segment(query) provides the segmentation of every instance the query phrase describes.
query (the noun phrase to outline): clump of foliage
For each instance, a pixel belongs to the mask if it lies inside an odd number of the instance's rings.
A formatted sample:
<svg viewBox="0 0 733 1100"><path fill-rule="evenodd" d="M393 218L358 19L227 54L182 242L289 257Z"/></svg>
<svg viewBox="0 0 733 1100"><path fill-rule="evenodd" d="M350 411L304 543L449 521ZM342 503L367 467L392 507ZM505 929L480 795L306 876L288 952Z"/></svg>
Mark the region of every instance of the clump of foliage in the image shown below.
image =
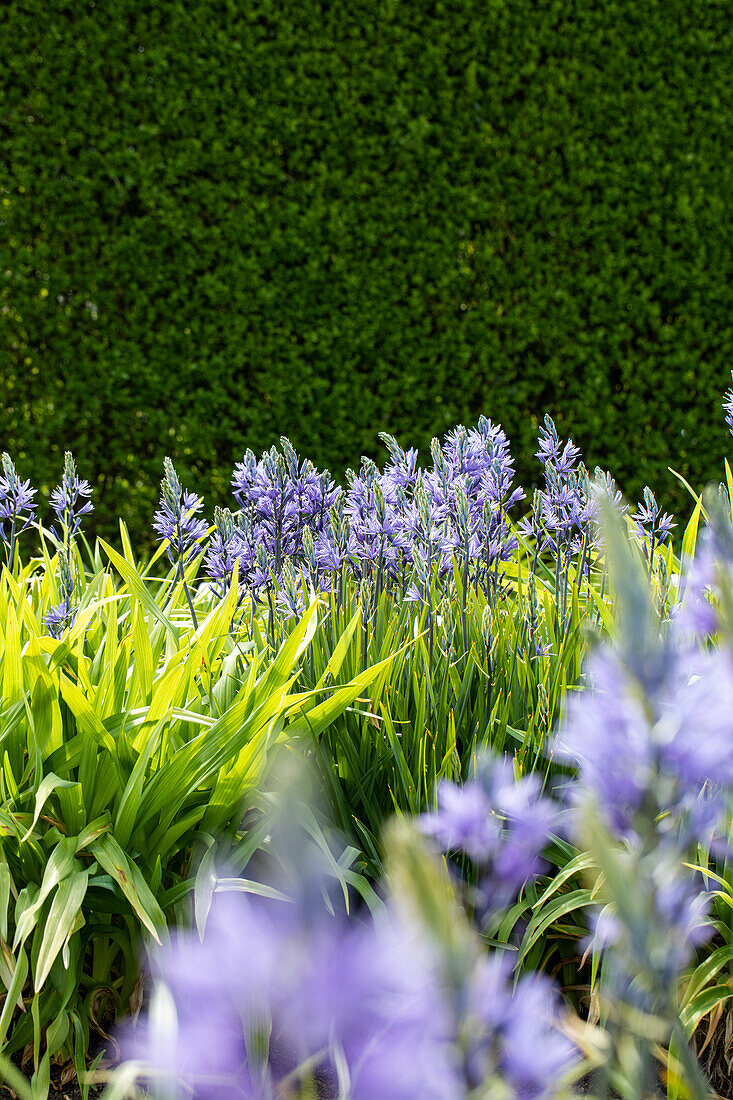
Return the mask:
<svg viewBox="0 0 733 1100"><path fill-rule="evenodd" d="M91 1029L104 1031L117 1014L128 1010L140 993L140 952L143 944L164 943L197 887L197 871L214 841L230 855L234 874L245 866L260 833L243 823L248 806L255 806L275 748L292 718L311 721L314 732L357 697L384 668L362 669L353 682L341 685L338 656L332 662L333 688L316 692L295 691L300 663L326 608L314 600L298 621L283 627L275 651L236 619L237 585L221 600L198 596L198 625L185 592L190 579L174 565L160 576L136 564L123 526L124 555L101 543L85 565L75 539L87 494L68 455L64 480L53 498L63 529L47 536L57 553L24 566L17 555L0 579L0 751L0 979L7 990L0 1016L0 1041L7 1053L24 1052L34 1064L33 1089L45 1097L53 1061L72 1062L83 1076Z"/></svg>

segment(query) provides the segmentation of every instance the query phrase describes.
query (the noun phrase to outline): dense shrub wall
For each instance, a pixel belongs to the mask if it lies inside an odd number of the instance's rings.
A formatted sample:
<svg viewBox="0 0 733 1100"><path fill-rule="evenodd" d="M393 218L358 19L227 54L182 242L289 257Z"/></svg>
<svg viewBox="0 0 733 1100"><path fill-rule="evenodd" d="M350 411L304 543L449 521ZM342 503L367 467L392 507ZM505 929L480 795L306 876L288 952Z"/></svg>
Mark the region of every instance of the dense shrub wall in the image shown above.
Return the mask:
<svg viewBox="0 0 733 1100"><path fill-rule="evenodd" d="M377 450L378 429L425 446L432 435L484 411L507 427L526 483L536 475L532 454L537 420L547 408L583 447L588 461L610 465L631 494L649 480L674 507L671 463L697 484L718 473L727 437L718 404L733 360L733 161L733 7L728 0L279 0L34 0L3 5L1 112L0 392L3 448L12 451L23 474L51 486L71 443L82 473L97 482L98 530L108 533L118 510L140 531L148 524L164 453L171 454L193 487L224 500L231 465L248 445L259 451L285 432L303 452L336 471Z"/></svg>

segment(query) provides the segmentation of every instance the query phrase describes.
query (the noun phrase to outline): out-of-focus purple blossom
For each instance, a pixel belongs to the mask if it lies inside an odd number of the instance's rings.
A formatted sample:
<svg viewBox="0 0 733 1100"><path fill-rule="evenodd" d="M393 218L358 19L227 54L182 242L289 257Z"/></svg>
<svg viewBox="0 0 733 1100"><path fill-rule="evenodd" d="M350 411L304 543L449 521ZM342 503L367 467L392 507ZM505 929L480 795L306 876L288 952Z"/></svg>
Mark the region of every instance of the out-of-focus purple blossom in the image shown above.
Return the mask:
<svg viewBox="0 0 733 1100"><path fill-rule="evenodd" d="M357 1100L378 1100L382 1097L397 1100L418 1095L439 1099L462 1096L454 1050L454 1023L443 993L435 955L423 937L386 912L367 925L337 925L306 954L301 981L283 1001L282 1014L287 1034L301 1037L305 1050L334 1049L334 1039L349 1068L351 1095Z"/></svg>
<svg viewBox="0 0 733 1100"><path fill-rule="evenodd" d="M203 499L190 492L183 490L171 460L167 457L164 462L165 476L161 482L160 508L155 513L153 526L161 539L167 540L168 544L166 550L170 561L175 564L182 564L190 561L202 554L204 549L199 542L208 532L208 525L206 520L197 516L203 508Z"/></svg>
<svg viewBox="0 0 733 1100"><path fill-rule="evenodd" d="M628 1002L633 986L644 993L643 999L634 1001L638 1007L653 1012L661 990L672 990L678 981L680 973L693 959L696 950L710 939L714 930L708 918L710 898L702 886L702 879L681 864L679 852L671 847L652 847L639 856L633 852L624 852L619 870L628 877L629 895L618 900L614 909L607 907L591 915L592 934L589 941L595 948L612 954L612 964L607 967L607 976L611 978L613 995Z"/></svg>
<svg viewBox="0 0 733 1100"><path fill-rule="evenodd" d="M512 898L526 880L541 873L544 865L541 855L557 817L555 808L550 801L542 797L539 781L534 774L515 781L512 765L507 761L486 756L478 764L476 778L461 786L443 779L437 789L438 808L420 817L420 828L446 851L462 851L474 862L481 875L481 889L488 907L499 907Z"/></svg>
<svg viewBox="0 0 733 1100"><path fill-rule="evenodd" d="M61 484L54 489L50 498L51 505L62 525L61 538L68 540L78 532L83 516L93 512L93 506L90 500L92 489L88 481L79 478L72 453L67 451L65 455L64 471Z"/></svg>
<svg viewBox="0 0 733 1100"><path fill-rule="evenodd" d="M31 488L29 480L21 480L9 455L3 451L2 456L2 467L3 473L0 479L0 535L7 548L7 559L12 568L12 563L17 536L34 522L37 504L33 499L37 491Z"/></svg>
<svg viewBox="0 0 733 1100"><path fill-rule="evenodd" d="M488 794L478 782L472 781L460 786L448 780L442 780L437 789L437 809L422 815L421 828L426 834L432 836L445 851L461 851L477 862L484 862L494 850L501 836L501 821L496 817Z"/></svg>
<svg viewBox="0 0 733 1100"><path fill-rule="evenodd" d="M733 656L726 650L698 651L677 647L667 651L666 670L653 693L646 692L613 649L597 652L589 667L589 688L570 697L558 736L557 756L578 765L581 790L589 794L610 828L626 837L638 834L636 815L660 814L660 831L682 829L687 840L708 834L723 812L722 789L733 786L733 729L729 723L733 704Z"/></svg>
<svg viewBox="0 0 733 1100"><path fill-rule="evenodd" d="M559 1080L569 1072L578 1059L578 1051L558 1026L562 1014L559 996L553 984L543 975L538 973L521 977L513 984L511 964L507 954L484 958L473 976L468 999L469 1040L467 1058L469 1080L475 1088L491 1077L498 1078L513 1097L523 1100L538 1100L555 1095Z"/></svg>
<svg viewBox="0 0 733 1100"><path fill-rule="evenodd" d="M176 1010L177 1031L162 1044L148 1021L123 1044L127 1055L140 1058L185 1084L197 1100L223 1100L224 1096L265 1097L280 1080L310 1058L320 1079L335 1083L339 1072L348 1072L350 1096L357 1100L405 1100L416 1095L442 1100L463 1096L453 1045L454 1023L444 998L434 955L423 940L391 916L359 926L328 915L306 921L298 905L255 899L249 902L229 897L212 909L203 943L193 934L180 933L158 962L159 975L171 993ZM252 1061L253 1036L265 1029L270 1030L269 1057L263 1065Z"/></svg>

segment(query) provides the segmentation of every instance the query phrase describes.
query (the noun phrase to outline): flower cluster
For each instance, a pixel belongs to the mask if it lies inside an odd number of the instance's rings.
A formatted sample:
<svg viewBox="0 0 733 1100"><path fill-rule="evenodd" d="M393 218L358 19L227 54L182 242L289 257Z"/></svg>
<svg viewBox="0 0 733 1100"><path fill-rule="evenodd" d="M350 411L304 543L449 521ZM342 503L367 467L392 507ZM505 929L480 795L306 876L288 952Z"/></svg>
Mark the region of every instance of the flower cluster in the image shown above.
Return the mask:
<svg viewBox="0 0 733 1100"><path fill-rule="evenodd" d="M550 549L558 558L562 552L578 553L587 542L589 535L589 524L593 514L589 478L586 468L580 461L580 451L570 438L564 442L559 438L554 422L547 414L538 436L538 450L536 454L544 470L545 489L536 492L532 514L519 525L525 534L537 540L539 552Z"/></svg>
<svg viewBox="0 0 733 1100"><path fill-rule="evenodd" d="M662 545L667 539L676 525L671 516L666 513L662 514L653 492L647 485L643 492L644 500L637 504L637 511L632 516L636 532L642 541L648 560L652 561L656 547Z"/></svg>
<svg viewBox="0 0 733 1100"><path fill-rule="evenodd" d="M76 618L76 609L72 601L75 589L75 582L70 557L69 548L64 545L58 551L58 580L61 598L59 603L49 608L44 617L44 622L50 635L57 639L61 638L66 629L73 625Z"/></svg>
<svg viewBox="0 0 733 1100"><path fill-rule="evenodd" d="M733 387L725 392L723 404L723 408L725 413L725 421L732 435L733 435ZM731 373L733 379L733 370Z"/></svg>
<svg viewBox="0 0 733 1100"><path fill-rule="evenodd" d="M466 1076L471 1087L478 1088L489 1079L500 1080L507 1092L520 1100L532 1100L553 1095L555 1087L577 1058L577 1052L558 1026L563 1014L557 990L544 974L536 973L523 977L515 983L509 958L505 954L485 957L476 968L469 985L467 1001L466 1028L468 1035L466 1055Z"/></svg>
<svg viewBox="0 0 733 1100"><path fill-rule="evenodd" d="M699 647L689 626L702 618L693 598L693 614L676 615L670 623L662 623L629 545L611 533L611 564L619 608L620 630L616 641L598 650L589 663L587 689L570 696L553 752L577 769L577 781L571 784L579 842L595 851L609 886L611 907L595 926L596 945L608 953L617 998L621 990L637 999L644 993L647 1009L674 1019L674 992L679 973L711 932L704 878L689 869L698 844L708 852L728 820L733 782L733 735L729 718L733 704L733 646ZM706 575L728 585L724 603L732 597L730 570L717 567L714 549L723 542L713 534L705 541ZM605 835L616 848L598 840Z"/></svg>
<svg viewBox="0 0 733 1100"><path fill-rule="evenodd" d="M165 475L161 482L161 492L160 505L154 516L153 526L161 539L167 540L166 552L172 564L183 565L203 553L200 541L208 532L208 524L204 518L197 518L199 513L203 508L203 499L190 492L183 490L171 460L167 457L164 462Z"/></svg>
<svg viewBox="0 0 733 1100"><path fill-rule="evenodd" d="M158 961L161 976L175 1004L175 1026L160 1044L151 1028L137 1038L134 1053L184 1084L198 1100L278 1095L278 1087L289 1075L297 1082L299 1066L308 1066L330 1095L339 1095L338 1083L349 1084L343 1092L356 1100L401 1098L420 1094L442 1100L460 1096L450 1039L452 1022L441 996L435 959L419 937L390 916L362 926L328 915L307 922L297 905L268 900L230 901L212 911L203 943L194 935L181 934ZM268 1044L256 1043L257 1035L268 1035Z"/></svg>
<svg viewBox="0 0 733 1100"><path fill-rule="evenodd" d="M21 480L9 455L3 451L2 458L2 467L3 473L0 479L0 536L5 544L8 563L12 568L17 536L34 522L37 504L33 499L37 490L30 488L30 480Z"/></svg>
<svg viewBox="0 0 733 1100"><path fill-rule="evenodd" d="M364 459L358 472L348 471L346 490L335 485L328 471L318 471L309 461L301 461L287 438L257 460L250 450L235 468L232 485L240 514L225 520L223 511L204 563L206 572L218 591L226 587L236 560L241 583L255 597L276 583L281 592L280 603L288 611L302 605L304 581L312 590L331 590L344 569L378 593L387 588L413 599L422 599L434 576L448 577L456 556L464 566L465 582L489 588L498 562L508 560L516 547L507 516L524 494L514 483L514 469L507 438L501 429L482 416L475 429L455 428L442 443L433 440L431 468L420 469L416 449L404 450L392 436L382 433L390 458L383 471L370 459Z"/></svg>
<svg viewBox="0 0 733 1100"><path fill-rule="evenodd" d="M72 453L67 451L65 455L64 471L61 484L55 488L50 497L51 505L62 526L61 539L66 542L79 531L83 517L94 510L90 500L92 490L88 481L79 478Z"/></svg>
<svg viewBox="0 0 733 1100"><path fill-rule="evenodd" d="M61 596L60 603L48 609L44 617L44 622L51 636L58 639L76 621L77 609L73 602L76 585L73 566L73 539L80 529L82 518L93 510L90 498L92 491L89 482L78 477L74 458L71 452L66 452L62 482L51 494L51 505L61 524L61 533L51 531L59 542L57 577Z"/></svg>

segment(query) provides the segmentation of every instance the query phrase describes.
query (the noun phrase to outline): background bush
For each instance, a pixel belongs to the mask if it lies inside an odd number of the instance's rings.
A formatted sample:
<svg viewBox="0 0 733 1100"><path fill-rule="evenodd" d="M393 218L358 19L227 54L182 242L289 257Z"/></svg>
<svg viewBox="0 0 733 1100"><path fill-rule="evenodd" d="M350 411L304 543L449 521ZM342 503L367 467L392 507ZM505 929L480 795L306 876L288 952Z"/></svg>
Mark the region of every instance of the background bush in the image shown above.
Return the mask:
<svg viewBox="0 0 733 1100"><path fill-rule="evenodd" d="M400 0L246 0L115 0L114 4L30 0L5 4L3 33L0 312L2 447L13 452L22 474L49 488L57 481L65 446L77 451L81 473L97 484L97 530L110 535L119 511L139 536L148 529L163 456L171 453L191 486L224 499L232 463L248 445L258 452L285 432L302 452L337 471L375 452L380 428L425 447L431 436L484 411L509 431L525 484L538 476L532 456L537 419L548 409L582 446L588 462L608 464L631 495L650 481L673 508L684 500L665 468L672 463L696 484L717 475L726 433L718 407L733 353L733 235L727 214L733 190L733 26L730 3L640 0Z"/></svg>

